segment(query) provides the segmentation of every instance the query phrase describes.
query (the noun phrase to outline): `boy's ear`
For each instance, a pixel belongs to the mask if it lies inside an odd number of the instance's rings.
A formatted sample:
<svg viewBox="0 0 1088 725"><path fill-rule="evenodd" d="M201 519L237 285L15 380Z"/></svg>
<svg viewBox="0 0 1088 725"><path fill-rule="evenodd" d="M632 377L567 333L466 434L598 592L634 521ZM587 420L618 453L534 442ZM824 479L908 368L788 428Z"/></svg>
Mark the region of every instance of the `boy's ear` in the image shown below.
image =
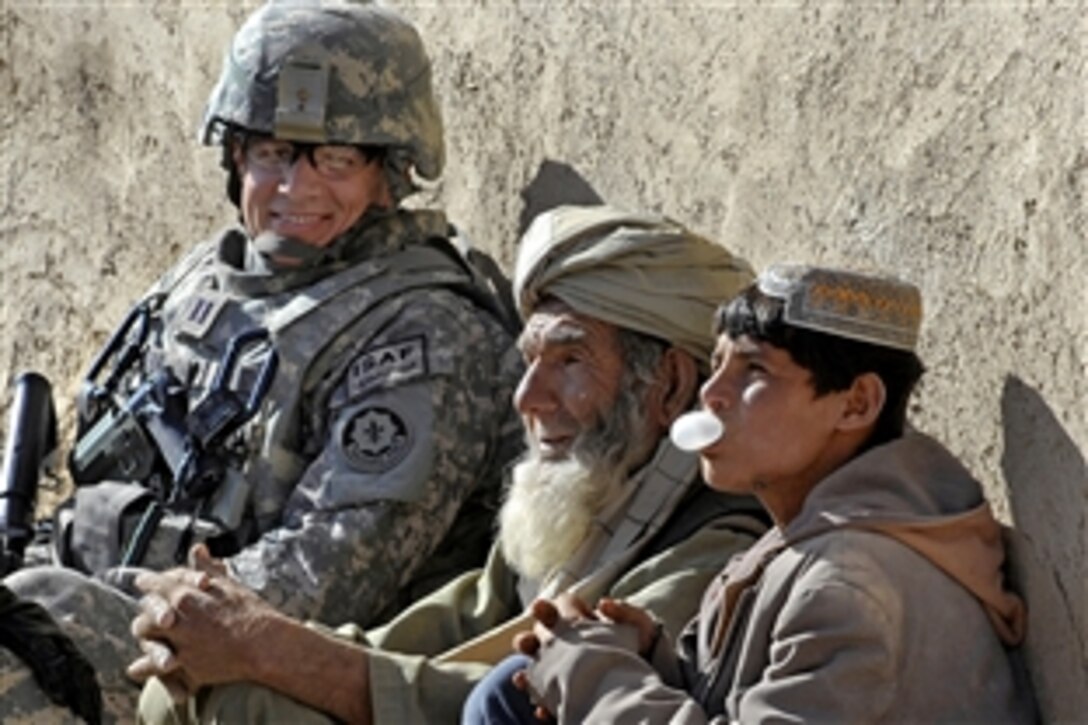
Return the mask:
<svg viewBox="0 0 1088 725"><path fill-rule="evenodd" d="M843 412L839 422L839 429L854 431L872 427L876 422L886 402L886 389L882 379L875 373L870 372L862 374L855 378L851 386L846 392Z"/></svg>
<svg viewBox="0 0 1088 725"><path fill-rule="evenodd" d="M656 376L656 384L651 390L651 397L649 401L649 410L660 426L667 429L676 418L690 408L694 401L699 382L698 365L690 354L675 347L671 347L666 350L659 364Z"/></svg>

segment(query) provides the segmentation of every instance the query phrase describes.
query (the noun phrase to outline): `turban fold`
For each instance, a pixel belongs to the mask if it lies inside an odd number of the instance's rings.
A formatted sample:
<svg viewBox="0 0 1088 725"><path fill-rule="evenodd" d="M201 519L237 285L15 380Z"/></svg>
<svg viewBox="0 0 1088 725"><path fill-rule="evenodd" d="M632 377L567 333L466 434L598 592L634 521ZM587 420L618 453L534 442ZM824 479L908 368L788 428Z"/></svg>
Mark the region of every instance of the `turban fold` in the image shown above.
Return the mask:
<svg viewBox="0 0 1088 725"><path fill-rule="evenodd" d="M656 215L630 213L606 206L581 207L563 206L538 215L521 239L515 268L514 291L517 307L524 320L545 297L556 297L577 312L625 328L660 338L689 353L705 368L714 346L713 317L717 306L737 294L755 278L749 264L717 244L695 234L674 221Z"/></svg>

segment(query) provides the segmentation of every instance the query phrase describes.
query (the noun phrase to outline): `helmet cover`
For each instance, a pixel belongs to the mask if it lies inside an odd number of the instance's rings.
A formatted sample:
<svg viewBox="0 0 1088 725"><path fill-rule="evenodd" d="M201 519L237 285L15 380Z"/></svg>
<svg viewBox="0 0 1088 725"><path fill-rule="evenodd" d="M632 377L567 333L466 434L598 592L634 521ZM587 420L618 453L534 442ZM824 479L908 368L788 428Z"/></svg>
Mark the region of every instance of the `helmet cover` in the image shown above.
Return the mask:
<svg viewBox="0 0 1088 725"><path fill-rule="evenodd" d="M387 8L341 0L272 0L251 15L234 38L226 54L221 75L206 105L200 136L203 144L222 145L229 127L237 127L291 141L349 144L384 147L396 158L406 158L421 177L432 180L440 176L444 163L443 127L440 112L432 87L430 63L417 31L409 22Z"/></svg>

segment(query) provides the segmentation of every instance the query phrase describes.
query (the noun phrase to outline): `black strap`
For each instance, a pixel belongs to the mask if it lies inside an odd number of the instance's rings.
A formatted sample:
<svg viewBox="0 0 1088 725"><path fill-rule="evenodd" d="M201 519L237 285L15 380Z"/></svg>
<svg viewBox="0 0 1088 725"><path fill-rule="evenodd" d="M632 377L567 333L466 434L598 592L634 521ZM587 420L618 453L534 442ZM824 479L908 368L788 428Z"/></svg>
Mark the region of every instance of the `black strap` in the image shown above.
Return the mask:
<svg viewBox="0 0 1088 725"><path fill-rule="evenodd" d="M30 668L38 685L51 701L70 710L91 725L99 725L102 717L102 697L93 667L56 623L45 609L36 603L19 600L6 586L0 584L0 644L17 656Z"/></svg>

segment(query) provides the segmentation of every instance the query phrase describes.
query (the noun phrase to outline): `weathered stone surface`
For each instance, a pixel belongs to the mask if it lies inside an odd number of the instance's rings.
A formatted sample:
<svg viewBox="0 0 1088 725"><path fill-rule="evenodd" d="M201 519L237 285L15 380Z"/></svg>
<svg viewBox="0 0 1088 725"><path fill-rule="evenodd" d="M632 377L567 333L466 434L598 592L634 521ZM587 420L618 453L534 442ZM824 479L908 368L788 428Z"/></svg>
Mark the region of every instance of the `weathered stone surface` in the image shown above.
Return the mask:
<svg viewBox="0 0 1088 725"><path fill-rule="evenodd" d="M447 122L449 161L445 178L432 192L476 241L510 263L514 241L529 212L560 199L602 197L618 204L664 211L748 256L757 267L780 258L889 268L922 285L928 306L922 353L931 368L913 412L920 427L941 437L982 478L1003 519L1014 525L1016 574L1031 606L1028 658L1047 720L1081 719L1088 701L1088 324L1086 52L1088 9L1084 3L821 3L695 2L507 3L463 0L454 3L396 2L419 25L431 50ZM47 373L67 399L89 358L134 297L183 249L229 219L215 152L195 146L195 126L227 40L253 2L67 3L9 0L0 7L0 286L0 381L32 366Z"/></svg>

